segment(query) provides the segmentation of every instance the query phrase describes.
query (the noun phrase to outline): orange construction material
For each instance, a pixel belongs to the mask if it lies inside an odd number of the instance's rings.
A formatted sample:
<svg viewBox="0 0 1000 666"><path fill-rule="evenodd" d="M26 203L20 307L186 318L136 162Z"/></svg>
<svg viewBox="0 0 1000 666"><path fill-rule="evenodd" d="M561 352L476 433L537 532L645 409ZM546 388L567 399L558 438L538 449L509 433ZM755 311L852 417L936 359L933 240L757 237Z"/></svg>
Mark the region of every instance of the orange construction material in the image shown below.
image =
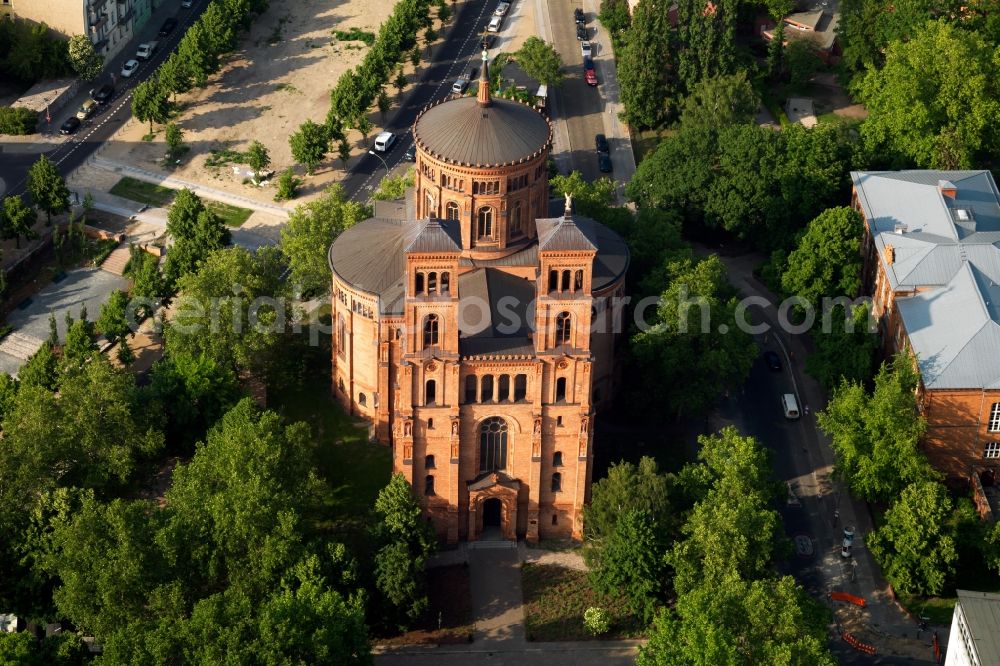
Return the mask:
<svg viewBox="0 0 1000 666"><path fill-rule="evenodd" d="M831 600L849 603L861 607L865 607L866 603L865 599L845 592L831 592L830 594Z"/></svg>
<svg viewBox="0 0 1000 666"><path fill-rule="evenodd" d="M855 649L868 655L873 656L876 654L876 648L873 646L859 640L851 634L845 632L842 634L842 638Z"/></svg>

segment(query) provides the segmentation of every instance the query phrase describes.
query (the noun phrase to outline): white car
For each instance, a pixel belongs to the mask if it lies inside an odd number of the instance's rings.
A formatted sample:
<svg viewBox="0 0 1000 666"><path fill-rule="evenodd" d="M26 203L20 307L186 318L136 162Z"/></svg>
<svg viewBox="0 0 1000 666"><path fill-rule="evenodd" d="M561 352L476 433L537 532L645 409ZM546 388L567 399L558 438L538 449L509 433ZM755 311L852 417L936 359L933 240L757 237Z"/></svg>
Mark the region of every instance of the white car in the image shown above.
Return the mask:
<svg viewBox="0 0 1000 666"><path fill-rule="evenodd" d="M375 151L380 152L388 152L394 144L396 140L395 134L386 131L379 134L375 139L374 146Z"/></svg>
<svg viewBox="0 0 1000 666"><path fill-rule="evenodd" d="M181 4L182 8L191 8L193 3L193 0L182 0Z"/></svg>
<svg viewBox="0 0 1000 666"><path fill-rule="evenodd" d="M581 49L583 58L588 58L592 57L592 53L591 44L589 41L581 41Z"/></svg>
<svg viewBox="0 0 1000 666"><path fill-rule="evenodd" d="M494 13L495 16L505 16L510 6L510 2L500 2L497 6Z"/></svg>
<svg viewBox="0 0 1000 666"><path fill-rule="evenodd" d="M128 78L137 70L139 66L139 62L134 59L130 59L124 63L121 72L121 76Z"/></svg>

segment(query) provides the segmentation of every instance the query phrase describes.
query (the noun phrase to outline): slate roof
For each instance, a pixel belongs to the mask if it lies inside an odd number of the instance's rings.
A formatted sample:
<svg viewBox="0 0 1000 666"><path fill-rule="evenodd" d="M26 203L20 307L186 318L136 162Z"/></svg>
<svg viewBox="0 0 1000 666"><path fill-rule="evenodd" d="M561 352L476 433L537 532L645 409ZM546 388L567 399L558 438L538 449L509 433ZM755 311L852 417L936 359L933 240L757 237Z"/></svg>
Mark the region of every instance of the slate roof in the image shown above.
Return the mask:
<svg viewBox="0 0 1000 666"><path fill-rule="evenodd" d="M461 234L457 221L433 218L426 221L423 227L416 236L406 248L405 252L419 253L452 252L461 252L462 248L461 241Z"/></svg>
<svg viewBox="0 0 1000 666"><path fill-rule="evenodd" d="M532 325L533 305L536 294L534 281L510 274L495 268L482 268L459 275L459 353L463 356L521 356L534 354L534 347L528 335Z"/></svg>
<svg viewBox="0 0 1000 666"><path fill-rule="evenodd" d="M467 482L467 487L469 491L473 491L485 489L493 487L497 485L513 489L518 490L520 486L519 480L513 478L501 471L481 472L477 477Z"/></svg>
<svg viewBox="0 0 1000 666"><path fill-rule="evenodd" d="M418 116L413 127L414 140L419 147L436 158L458 165L485 166L513 164L536 155L551 142L552 131L548 121L535 108L519 102L493 98L488 107L481 107L476 97L463 97L445 101L429 107Z"/></svg>
<svg viewBox="0 0 1000 666"><path fill-rule="evenodd" d="M958 604L963 615L980 663L985 664L995 664L1000 663L1000 595L994 593L957 590Z"/></svg>
<svg viewBox="0 0 1000 666"><path fill-rule="evenodd" d="M990 171L905 171L897 172L852 172L852 179L872 233L879 262L894 291L922 290L914 295L896 298L896 304L916 356L925 386L931 389L1000 388L1000 296L1000 194ZM893 249L893 263L888 263L885 250L890 244ZM955 198L943 195L942 189L956 189Z"/></svg>
<svg viewBox="0 0 1000 666"><path fill-rule="evenodd" d="M580 218L579 223L573 215L555 218L541 219L535 220L538 233L539 249L543 251L597 251L596 242L590 239L594 232L592 220Z"/></svg>

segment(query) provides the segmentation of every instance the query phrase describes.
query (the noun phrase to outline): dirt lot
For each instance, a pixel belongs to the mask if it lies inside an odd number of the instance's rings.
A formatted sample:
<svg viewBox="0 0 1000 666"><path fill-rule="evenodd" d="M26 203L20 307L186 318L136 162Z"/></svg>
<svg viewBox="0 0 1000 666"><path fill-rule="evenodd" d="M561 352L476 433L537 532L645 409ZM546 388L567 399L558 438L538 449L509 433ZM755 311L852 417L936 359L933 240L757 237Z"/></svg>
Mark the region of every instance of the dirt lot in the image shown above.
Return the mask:
<svg viewBox="0 0 1000 666"><path fill-rule="evenodd" d="M332 31L356 28L375 33L394 8L394 0L286 0L272 2L269 10L257 20L223 68L206 87L177 97L182 110L176 121L184 131L185 143L191 148L173 175L243 195L270 202L274 188L257 188L243 184L247 167L241 166L239 174L233 172L233 163L210 168L204 164L212 149L244 150L254 138L261 141L269 150L273 170L280 171L293 164L287 137L306 119L323 122L329 107L329 92L342 72L359 64L369 48L361 41L339 41ZM147 169L157 169L165 151L162 128L154 126L157 134L151 143L141 140L149 131L148 124L133 122L119 135L104 156ZM315 193L342 177L341 162L332 155L307 182L302 194ZM351 133L356 155L363 152L359 134ZM377 111L369 116L376 128L381 120ZM387 87L395 105L396 88ZM412 79L413 69L408 63L405 71Z"/></svg>

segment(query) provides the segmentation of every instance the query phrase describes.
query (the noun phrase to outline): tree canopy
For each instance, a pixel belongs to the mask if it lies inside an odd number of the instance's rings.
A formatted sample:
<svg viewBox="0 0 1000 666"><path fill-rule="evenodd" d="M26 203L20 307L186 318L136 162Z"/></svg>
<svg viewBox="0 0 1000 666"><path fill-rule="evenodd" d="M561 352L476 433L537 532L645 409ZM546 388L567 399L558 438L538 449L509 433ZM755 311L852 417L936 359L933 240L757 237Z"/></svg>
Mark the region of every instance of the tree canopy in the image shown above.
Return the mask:
<svg viewBox="0 0 1000 666"><path fill-rule="evenodd" d="M516 53L515 57L519 66L527 75L548 86L560 85L564 77L562 71L563 64L560 55L551 44L547 43L535 36L530 36Z"/></svg>
<svg viewBox="0 0 1000 666"><path fill-rule="evenodd" d="M839 207L826 210L808 224L796 247L788 256L786 268L782 276L782 288L785 293L803 298L817 310L821 307L824 298L855 297L861 289L861 271L862 267L860 249L863 226L861 215L849 207Z"/></svg>
<svg viewBox="0 0 1000 666"><path fill-rule="evenodd" d="M35 206L46 213L48 223L51 224L52 215L61 213L69 210L69 191L64 179L59 173L55 165L44 155L40 155L38 159L29 170L27 176L27 189Z"/></svg>

